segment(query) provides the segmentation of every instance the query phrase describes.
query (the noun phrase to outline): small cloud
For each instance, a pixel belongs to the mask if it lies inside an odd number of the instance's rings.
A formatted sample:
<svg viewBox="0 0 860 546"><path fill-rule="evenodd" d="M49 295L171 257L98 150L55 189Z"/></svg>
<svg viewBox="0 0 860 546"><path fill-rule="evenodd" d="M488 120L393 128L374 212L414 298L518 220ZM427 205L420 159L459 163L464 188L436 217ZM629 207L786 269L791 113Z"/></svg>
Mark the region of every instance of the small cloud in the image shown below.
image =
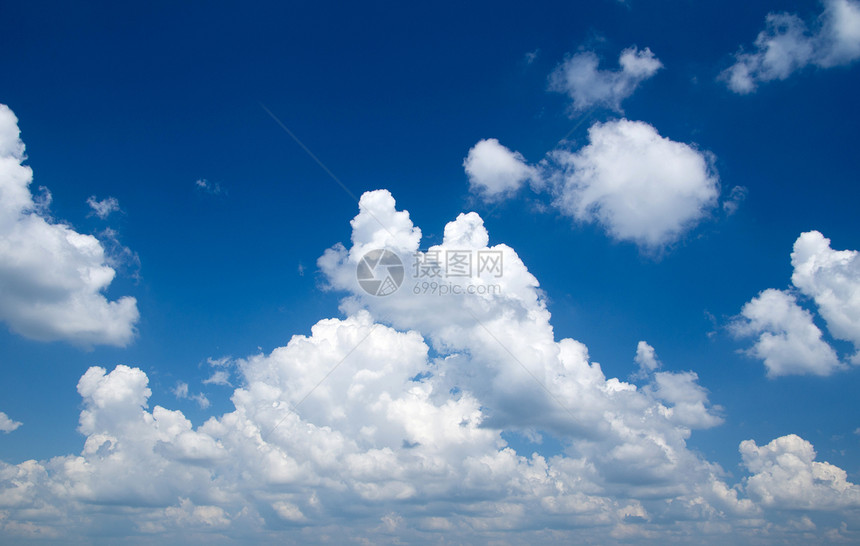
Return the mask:
<svg viewBox="0 0 860 546"><path fill-rule="evenodd" d="M304 276L305 270L305 266L304 268L303 264L299 263L297 269L298 273L300 276Z"/></svg>
<svg viewBox="0 0 860 546"><path fill-rule="evenodd" d="M213 372L211 376L207 379L202 382L205 384L213 384L227 386L232 386L229 380L230 375L229 371L223 370L218 370Z"/></svg>
<svg viewBox="0 0 860 546"><path fill-rule="evenodd" d="M199 179L195 181L195 186L198 190L211 195L226 195L226 191L221 187L219 183L215 182L211 182L205 179Z"/></svg>
<svg viewBox="0 0 860 546"><path fill-rule="evenodd" d="M13 420L7 416L4 412L0 412L0 431L5 433L9 433L15 430L20 427L22 423Z"/></svg>
<svg viewBox="0 0 860 546"><path fill-rule="evenodd" d="M216 359L211 357L206 360L211 368L220 368L213 371L210 377L203 381L203 384L210 384L226 386L232 386L229 380L230 374L229 368L233 363L232 357L227 356Z"/></svg>
<svg viewBox="0 0 860 546"><path fill-rule="evenodd" d="M118 200L114 197L108 197L98 201L94 195L91 195L86 201L88 205L93 209L90 215L94 215L101 219L105 219L112 213L120 210ZM49 200L50 198L50 194L48 194Z"/></svg>
<svg viewBox="0 0 860 546"><path fill-rule="evenodd" d="M173 390L174 395L179 399L187 399L196 401L201 409L206 409L210 406L210 402L202 392L194 395L189 395L189 388L187 383L180 381Z"/></svg>
<svg viewBox="0 0 860 546"><path fill-rule="evenodd" d="M537 179L538 175L535 168L527 164L523 156L518 152L514 152L504 146L495 138L480 140L469 152L463 163L464 168L468 176L472 192L479 195L485 200L490 201L514 193L527 181Z"/></svg>
<svg viewBox="0 0 860 546"><path fill-rule="evenodd" d="M524 57L526 64L529 65L533 64L537 59L540 53L540 49L536 49L526 53Z"/></svg>
<svg viewBox="0 0 860 546"><path fill-rule="evenodd" d="M586 51L567 58L550 76L549 90L565 93L573 100L572 112L580 112L596 106L604 106L621 113L621 102L630 96L642 82L652 77L663 65L648 47L640 51L635 46L625 49L619 56L619 70L598 70L600 60L594 52Z"/></svg>
<svg viewBox="0 0 860 546"><path fill-rule="evenodd" d="M662 363L657 358L655 349L651 345L644 341L639 341L634 359L635 363L639 365L639 370L631 376L634 379L642 379L646 378L661 367Z"/></svg>
<svg viewBox="0 0 860 546"><path fill-rule="evenodd" d="M738 209L741 203L745 200L749 190L744 186L734 186L731 190L729 196L723 203L723 209L727 216L733 215Z"/></svg>

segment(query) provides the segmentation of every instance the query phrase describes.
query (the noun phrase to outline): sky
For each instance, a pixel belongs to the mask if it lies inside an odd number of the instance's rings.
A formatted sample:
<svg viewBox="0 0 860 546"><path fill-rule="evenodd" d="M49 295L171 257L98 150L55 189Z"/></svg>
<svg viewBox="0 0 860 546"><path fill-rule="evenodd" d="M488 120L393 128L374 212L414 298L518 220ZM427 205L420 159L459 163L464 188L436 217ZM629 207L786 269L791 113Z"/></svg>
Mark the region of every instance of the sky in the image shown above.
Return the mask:
<svg viewBox="0 0 860 546"><path fill-rule="evenodd" d="M63 5L51 2L0 3L0 541L14 543L130 543L619 544L860 542L860 249L857 121L860 117L860 3L856 0L723 2L600 0L592 2L472 3L172 3Z"/></svg>

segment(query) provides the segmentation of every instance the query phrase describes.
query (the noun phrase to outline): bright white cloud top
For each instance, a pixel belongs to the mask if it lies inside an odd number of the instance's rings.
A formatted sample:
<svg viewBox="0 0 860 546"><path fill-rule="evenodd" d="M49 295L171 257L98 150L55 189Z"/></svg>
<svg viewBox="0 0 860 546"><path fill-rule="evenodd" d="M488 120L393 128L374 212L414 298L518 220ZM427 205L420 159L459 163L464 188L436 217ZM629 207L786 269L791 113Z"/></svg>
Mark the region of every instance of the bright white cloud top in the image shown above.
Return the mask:
<svg viewBox="0 0 860 546"><path fill-rule="evenodd" d="M741 313L742 318L734 322L731 327L736 334L758 336L758 340L748 353L763 360L770 376L805 374L827 375L846 368L813 320L813 314L800 306L795 295L787 291L767 289L745 305ZM795 288L804 296L811 298L821 316L825 320L828 332L836 339L852 342L857 353L849 358L852 363L860 365L860 257L860 252L852 250L837 251L830 248L830 241L817 231L801 233L795 243L791 257L793 269L791 280Z"/></svg>
<svg viewBox="0 0 860 546"><path fill-rule="evenodd" d="M572 110L577 113L593 107L605 107L621 112L621 102L631 96L638 86L644 81L652 77L663 65L648 47L640 51L635 46L626 49L619 55L619 70L599 70L599 57L592 51L581 52L566 59L550 76L550 90L567 94L572 100Z"/></svg>
<svg viewBox="0 0 860 546"><path fill-rule="evenodd" d="M719 184L710 156L686 144L673 141L660 135L654 127L646 123L623 119L593 125L589 130L589 144L576 152L558 150L551 156L561 169L560 194L556 203L560 210L582 222L597 222L615 239L633 242L645 249L658 249L678 240L682 234L697 224L716 204L719 193Z"/></svg>
<svg viewBox="0 0 860 546"><path fill-rule="evenodd" d="M33 176L32 170L23 164L26 158L16 117L6 105L0 105L0 319L6 322L12 330L26 337L43 341L63 340L83 346L98 344L125 346L132 340L139 316L135 298L126 296L110 302L103 293L113 280L116 272L108 263L109 258L99 240L90 235L80 234L67 225L53 222L46 214L47 202L37 203L29 189Z"/></svg>
<svg viewBox="0 0 860 546"><path fill-rule="evenodd" d="M740 94L747 94L755 91L760 83L776 80L785 80L794 73L810 65L825 68L849 64L860 58L860 4L855 0L825 0L823 12L810 30L809 26L797 15L786 13L771 13L766 16L766 28L757 35L752 52L739 51L735 56L736 62L721 74L731 90Z"/></svg>
<svg viewBox="0 0 860 546"><path fill-rule="evenodd" d="M369 296L356 283L355 266L368 249L382 246L404 254L418 253L421 232L385 189L362 195L359 213L352 221L352 247L335 246L318 261L333 288L348 291L341 305L347 317L324 319L273 352L240 359L234 364L240 382L231 399L235 409L195 427L181 412L147 404L152 393L145 372L126 366L89 368L77 385L83 400L79 431L87 437L81 454L0 466L0 527L7 536L34 537L86 536L106 532L153 537L161 543L200 540L280 541L286 528L301 542L324 542L345 536L374 542L432 542L440 539L486 542L503 536L507 543L569 543L573 538L604 543L638 538L658 541L669 537L717 543L753 537L755 527L771 526L773 537L790 534L796 521L814 521L821 533L840 523L857 504L857 489L837 466L816 462L812 445L793 435L780 438L762 448L745 441L740 448L750 475L732 486L724 471L686 445L693 430L718 426L721 420L694 372L658 372L656 351L644 341L635 350L647 379L641 386L607 377L583 344L573 339L556 340L538 283L510 246L492 245L479 215L463 213L445 227L443 243L426 252L470 249L504 253L502 292L478 295L421 296L404 287L388 297ZM551 456L516 454L501 435L505 432L536 438L548 433L561 440L564 452ZM808 502L803 513L794 511L807 492L831 507L826 518L819 518Z"/></svg>
<svg viewBox="0 0 860 546"><path fill-rule="evenodd" d="M830 246L830 241L817 231L804 233L796 240L791 257L791 262L794 269L791 280L801 293L813 299L831 334L835 338L851 342L858 353L852 358L856 363L860 363L860 305L860 252L853 250L835 251Z"/></svg>
<svg viewBox="0 0 860 546"><path fill-rule="evenodd" d="M527 166L521 154L512 152L493 139L480 141L470 152L464 163L470 179L472 191L489 201L528 180L538 181L536 189L549 189L555 196L553 204L558 210L580 222L599 224L613 239L635 243L646 252L657 253L678 240L710 214L716 206L720 192L719 178L713 166L713 156L690 145L662 137L654 127L644 122L622 119L593 124L588 130L589 144L575 151L560 148L548 153L548 159L536 167Z"/></svg>
<svg viewBox="0 0 860 546"><path fill-rule="evenodd" d="M794 296L788 292L772 289L767 289L745 304L741 312L743 319L733 324L733 330L739 335L759 336L753 347L747 351L750 355L763 360L770 377L799 374L829 375L843 367L834 351L827 342L822 339L822 332L814 323L811 313L799 306Z"/></svg>

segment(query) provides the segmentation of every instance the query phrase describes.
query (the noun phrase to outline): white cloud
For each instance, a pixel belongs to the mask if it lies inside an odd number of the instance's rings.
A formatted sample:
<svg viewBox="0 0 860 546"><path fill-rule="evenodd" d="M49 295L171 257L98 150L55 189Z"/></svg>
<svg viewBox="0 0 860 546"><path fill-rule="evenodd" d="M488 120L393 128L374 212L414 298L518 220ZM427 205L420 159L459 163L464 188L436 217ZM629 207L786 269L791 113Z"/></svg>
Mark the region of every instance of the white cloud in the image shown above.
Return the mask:
<svg viewBox="0 0 860 546"><path fill-rule="evenodd" d="M550 76L550 90L565 93L573 100L573 111L582 111L594 106L604 106L620 112L622 101L632 95L640 83L653 76L663 65L654 55L649 48L639 51L635 46L623 50L619 58L619 70L598 70L599 60L596 54L589 51L577 54L565 60Z"/></svg>
<svg viewBox="0 0 860 546"><path fill-rule="evenodd" d="M637 346L636 354L634 360L639 366L641 372L645 375L654 371L661 367L662 365L657 358L654 348L645 341L640 341Z"/></svg>
<svg viewBox="0 0 860 546"><path fill-rule="evenodd" d="M113 197L108 197L98 201L95 196L90 196L86 202L92 209L92 213L101 219L106 219L112 212L120 211L119 203L117 199Z"/></svg>
<svg viewBox="0 0 860 546"><path fill-rule="evenodd" d="M0 412L0 432L9 433L15 430L20 427L23 423L12 420L5 412Z"/></svg>
<svg viewBox="0 0 860 546"><path fill-rule="evenodd" d="M746 94L754 91L759 83L785 79L795 72L811 64L824 68L848 64L860 58L860 4L854 0L825 0L825 8L812 30L796 15L785 13L771 13L766 16L766 27L756 38L753 52L746 53L741 50L735 56L736 62L720 75L735 93Z"/></svg>
<svg viewBox="0 0 860 546"><path fill-rule="evenodd" d="M844 367L840 362L835 352L822 338L822 332L814 323L811 314L797 304L796 299L792 294L774 289L766 289L743 306L740 318L732 324L731 328L739 336L758 336L757 341L747 353L764 361L769 377L800 374L828 375Z"/></svg>
<svg viewBox="0 0 860 546"><path fill-rule="evenodd" d="M492 200L504 195L515 192L526 182L537 177L536 169L528 165L521 154L517 152L513 152L499 143L498 139L490 138L478 142L469 152L463 163L464 168L469 178L471 191L480 195L485 199Z"/></svg>
<svg viewBox="0 0 860 546"><path fill-rule="evenodd" d="M555 175L559 189L556 205L564 212L583 222L598 222L615 239L633 242L645 249L656 250L674 242L706 216L715 205L719 192L719 184L710 156L688 145L660 136L656 129L647 123L623 120L594 124L589 130L589 144L575 153L558 149L550 155L561 171Z"/></svg>
<svg viewBox="0 0 860 546"><path fill-rule="evenodd" d="M63 340L82 345L103 344L125 346L132 340L139 315L135 299L127 296L110 302L103 293L113 280L116 271L110 266L103 246L95 237L78 233L66 225L52 222L44 210L49 200L37 206L28 187L32 180L32 169L22 164L25 159L23 142L19 138L18 120L8 107L0 104L0 319L6 322L12 330L26 337L42 341Z"/></svg>
<svg viewBox="0 0 860 546"><path fill-rule="evenodd" d="M812 231L801 234L795 243L791 257L791 262L794 269L791 282L805 295L813 298L820 314L826 322L827 328L833 337L851 342L860 355L860 252L853 250L836 251L830 248L830 241L817 231ZM860 356L856 356L854 360L860 362Z"/></svg>
<svg viewBox="0 0 860 546"><path fill-rule="evenodd" d="M788 435L776 439L759 448L753 440L746 440L739 445L744 464L752 474L746 481L746 489L752 497L765 506L785 510L804 510L821 511L860 507L860 486L847 481L847 475L844 470L828 463L815 461L816 455L813 445L796 435Z"/></svg>
<svg viewBox="0 0 860 546"><path fill-rule="evenodd" d="M694 372L655 372L643 387L606 377L600 365L590 360L586 346L573 339L555 339L546 304L536 281L511 247L489 244L489 235L477 213L461 214L445 227L443 242L427 252L461 249L503 252L504 264L501 293L421 297L405 286L387 297L369 296L357 285L355 265L367 250L378 243L405 254L418 251L421 232L386 190L363 194L349 249L341 245L329 250L318 262L333 288L349 292L340 305L346 317L319 320L307 335L294 335L283 347L234 361L238 385L231 398L234 409L195 428L181 412L148 405L151 394L146 374L134 367L90 368L77 384L83 400L79 431L86 437L82 453L11 465L0 463L0 533L17 540L22 535L82 537L144 535L160 543L215 540L323 543L346 535L365 542L486 543L495 540L524 544L585 542L606 543L609 537L694 542L707 533L718 543L750 536L748 529L768 526L769 511L724 481L725 471L686 445L694 429L711 427L720 422ZM556 437L564 449L552 457L516 452L507 445L502 433L528 431ZM837 511L811 531L821 536L838 526L843 516ZM772 536L799 539L790 528Z"/></svg>
<svg viewBox="0 0 860 546"><path fill-rule="evenodd" d="M179 399L184 399L193 400L197 402L201 409L205 409L209 407L210 403L207 397L203 393L191 394L189 392L189 387L187 383L179 381L173 391L174 395ZM208 382L205 380L204 384Z"/></svg>

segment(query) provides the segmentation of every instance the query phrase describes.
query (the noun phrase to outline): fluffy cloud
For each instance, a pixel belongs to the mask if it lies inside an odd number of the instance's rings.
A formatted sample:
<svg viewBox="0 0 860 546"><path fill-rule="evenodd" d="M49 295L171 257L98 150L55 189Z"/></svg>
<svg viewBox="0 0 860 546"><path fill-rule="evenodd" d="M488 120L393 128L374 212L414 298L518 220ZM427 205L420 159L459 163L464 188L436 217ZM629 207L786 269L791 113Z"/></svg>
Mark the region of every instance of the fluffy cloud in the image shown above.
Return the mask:
<svg viewBox="0 0 860 546"><path fill-rule="evenodd" d="M795 72L811 64L823 68L848 64L860 58L860 4L854 0L825 0L825 9L816 22L813 31L796 15L785 13L771 13L766 16L766 27L755 39L753 52L746 53L741 50L735 56L737 62L720 74L731 90L737 93L744 94L753 92L759 83L785 79Z"/></svg>
<svg viewBox="0 0 860 546"><path fill-rule="evenodd" d="M803 294L812 298L817 306L819 312L826 322L828 331L836 338L852 342L858 353L854 358L855 362L860 360L860 253L853 250L836 251L830 248L830 241L817 231L802 233L795 243L791 257L791 262L793 267L792 282Z"/></svg>
<svg viewBox="0 0 860 546"><path fill-rule="evenodd" d="M592 125L589 130L589 144L576 151L560 148L550 153L539 169L526 164L520 154L509 150L493 139L481 141L471 150L464 164L469 175L472 191L488 200L508 193L530 179L537 182L535 189L548 189L555 194L554 204L557 209L581 222L597 222L613 238L634 243L647 252L658 252L674 242L709 214L716 205L720 190L711 154L661 136L654 127L646 123L622 119ZM734 190L731 199L740 200Z"/></svg>
<svg viewBox="0 0 860 546"><path fill-rule="evenodd" d="M550 76L550 90L565 93L573 100L573 111L582 111L594 106L602 106L621 111L621 102L632 94L641 83L654 75L663 65L654 55L649 48L639 51L635 46L624 50L619 57L619 70L598 70L599 60L596 54L590 51L576 54L565 60Z"/></svg>
<svg viewBox="0 0 860 546"><path fill-rule="evenodd" d="M33 170L22 164L25 159L24 144L20 139L17 119L8 107L0 104L0 319L6 322L12 330L26 337L42 341L65 340L81 345L104 344L123 346L131 342L139 315L134 297L124 297L110 302L103 293L115 277L115 270L108 265L109 258L99 240L92 236L78 233L67 225L51 222L44 211L49 198L40 207L29 190Z"/></svg>
<svg viewBox="0 0 860 546"><path fill-rule="evenodd" d="M662 365L657 358L656 353L654 348L644 341L640 341L637 346L637 350L634 360L640 367L640 372L646 375L658 369Z"/></svg>
<svg viewBox="0 0 860 546"><path fill-rule="evenodd" d="M594 124L589 130L589 144L576 152L558 150L551 155L561 171L555 175L560 190L556 204L562 211L583 222L598 222L613 238L633 242L646 249L657 249L673 242L707 215L716 203L720 187L709 156L686 144L673 141L660 135L655 128L645 122L622 120Z"/></svg>
<svg viewBox="0 0 860 546"><path fill-rule="evenodd" d="M775 377L784 375L801 374L829 375L843 367L834 351L822 338L822 332L814 323L810 313L798 305L794 296L787 292L768 288L743 306L741 313L741 318L732 324L732 330L739 336L758 336L757 341L747 353L764 361L769 377Z"/></svg>
<svg viewBox="0 0 860 546"><path fill-rule="evenodd" d="M20 427L22 423L13 420L4 412L0 412L0 432L8 433L13 431Z"/></svg>
<svg viewBox="0 0 860 546"><path fill-rule="evenodd" d="M795 296L788 292L769 288L744 306L740 318L730 325L735 334L760 336L748 353L764 360L770 376L794 374L828 375L845 367L834 350L822 337L822 332L813 321L813 315L798 304ZM793 270L792 283L802 295L811 298L819 313L826 323L828 332L835 338L852 342L857 353L849 360L860 365L860 253L853 250L835 251L830 246L830 241L817 231L801 233L795 243L791 255Z"/></svg>
<svg viewBox="0 0 860 546"><path fill-rule="evenodd" d="M528 180L536 178L536 169L528 165L520 153L512 151L500 144L498 140L492 138L479 141L469 152L463 164L469 179L471 190L489 200L516 191Z"/></svg>
<svg viewBox="0 0 860 546"><path fill-rule="evenodd" d="M239 385L232 394L233 410L194 427L181 412L148 406L151 393L146 374L133 367L89 368L77 385L83 400L79 431L86 437L82 453L12 465L0 463L0 533L11 539L142 535L160 543L215 541L323 543L347 536L368 542L536 543L689 540L710 534L715 544L748 536L748 528L767 525L767 506L744 497L744 488L725 483L723 470L686 445L693 430L715 426L720 420L694 372L652 371L641 386L607 377L583 344L573 339L556 340L538 283L510 246L492 245L479 215L463 213L445 227L442 244L419 253L420 231L386 190L363 194L349 249L339 244L318 260L332 288L348 292L341 305L345 318L324 319L271 352L233 360ZM367 295L356 281L356 266L369 249L378 244L424 263L450 251L501 252L505 262L501 277L486 273L450 280L451 287L498 281L502 291L439 295L415 292L411 275L391 296ZM553 435L564 449L552 457L513 450L502 434ZM656 362L655 351L640 343L640 361ZM822 534L833 524L812 514ZM747 490L762 471L754 464ZM774 488L788 477L772 472Z"/></svg>
<svg viewBox="0 0 860 546"><path fill-rule="evenodd" d="M785 510L809 510L820 511L860 507L860 486L847 481L846 471L828 463L815 461L816 455L812 444L795 435L787 435L776 439L759 448L753 440L746 440L739 445L744 464L752 474L746 480L745 488L753 498L765 506Z"/></svg>

